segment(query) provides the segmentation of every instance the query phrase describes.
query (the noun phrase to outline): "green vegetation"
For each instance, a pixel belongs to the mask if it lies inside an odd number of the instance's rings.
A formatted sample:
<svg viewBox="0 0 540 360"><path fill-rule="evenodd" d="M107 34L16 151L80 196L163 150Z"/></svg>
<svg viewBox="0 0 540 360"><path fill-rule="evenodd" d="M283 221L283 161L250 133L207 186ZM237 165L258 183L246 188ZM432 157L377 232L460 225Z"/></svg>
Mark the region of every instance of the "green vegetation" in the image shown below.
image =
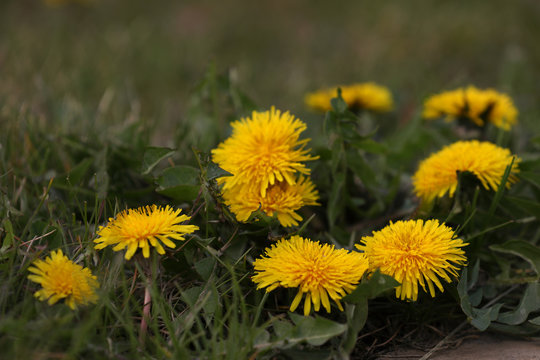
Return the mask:
<svg viewBox="0 0 540 360"><path fill-rule="evenodd" d="M522 336L536 336L540 330L540 101L540 58L538 18L540 7L533 1L384 2L337 4L332 2L164 1L107 1L51 7L37 1L5 0L0 3L0 355L8 359L136 359L165 358L236 359L371 358L395 345L407 343L428 349L465 321L475 328ZM433 299L422 291L416 303L395 299L392 279L377 272L343 302L346 309L301 316L302 311L286 312L296 290L280 288L266 294L252 283L253 261L275 240L292 233L349 249L362 238L398 219L433 218L452 226L466 243L468 263L460 278ZM321 157L309 164L322 206L303 208L301 226L283 229L276 220L257 213L249 223L239 223L222 202L216 180L224 172L211 161L210 151L230 134L230 121L273 106L291 112L307 123L312 153ZM497 191L486 191L470 173L461 173L456 196L439 199L434 206L421 206L412 191L411 178L422 158L463 137L454 123L421 120L422 101L430 94L470 84L495 88L510 95L519 111L519 124L506 133L490 125L482 136L521 157L519 182L505 189L510 167ZM201 230L161 258L153 254L148 262L125 261L121 252L93 250L96 231L119 211L148 204L169 205L181 208ZM73 311L61 303L51 306L32 297L38 286L27 279L29 265L58 247L76 263L90 268L100 281L99 302ZM340 98L333 101L334 108L325 115L310 113L302 102L304 94L322 87L371 80L389 87L395 98L395 110L391 114L351 113ZM139 334L147 283L152 301L146 336Z"/></svg>

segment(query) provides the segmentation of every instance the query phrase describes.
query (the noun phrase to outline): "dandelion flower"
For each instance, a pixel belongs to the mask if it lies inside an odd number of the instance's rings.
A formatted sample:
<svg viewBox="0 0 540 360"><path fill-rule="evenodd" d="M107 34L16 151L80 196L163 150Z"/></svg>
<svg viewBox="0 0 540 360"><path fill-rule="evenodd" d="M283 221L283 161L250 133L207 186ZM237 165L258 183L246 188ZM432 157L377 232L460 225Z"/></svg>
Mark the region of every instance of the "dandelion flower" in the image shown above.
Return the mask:
<svg viewBox="0 0 540 360"><path fill-rule="evenodd" d="M427 119L433 119L445 116L446 121L450 121L463 118L471 121L478 126L483 126L488 122L492 123L496 126L505 130L509 130L517 121L518 112L509 96L491 89L482 90L470 85L469 87L444 92L432 96L425 101L424 106L423 117Z"/></svg>
<svg viewBox="0 0 540 360"><path fill-rule="evenodd" d="M442 293L444 290L439 277L451 283L451 277L458 277L458 268L466 263L466 258L461 247L468 245L460 239L456 238L452 229L436 220L411 220L392 223L381 230L374 232L372 236L362 237L361 244L355 245L358 249L364 251L369 261L370 272L379 268L382 273L392 276L401 284L396 290L396 297L416 301L418 296L418 283L426 293L426 283L431 297L435 297L435 285Z"/></svg>
<svg viewBox="0 0 540 360"><path fill-rule="evenodd" d="M305 294L304 309L304 316L309 315L312 303L315 311L319 311L321 303L327 312L331 311L329 298L333 300L341 311L343 311L340 299L355 288L368 268L368 263L364 254L343 249L336 250L333 245L322 244L297 236L293 236L288 240L282 239L265 251L265 256L257 259L253 264L256 273L251 279L258 284L257 289L266 288L267 293L280 286L287 288L299 288L297 294L291 304L290 311L295 311Z"/></svg>
<svg viewBox="0 0 540 360"><path fill-rule="evenodd" d="M298 221L302 221L302 217L295 212L302 207L309 205L319 205L317 201L319 197L314 185L309 178L300 176L298 180L292 185L284 181L278 182L268 187L264 197L256 190L252 188L245 190L241 185L222 192L225 202L236 216L237 220L242 222L246 221L253 212L260 208L265 213L269 216L276 214L277 218L282 226L287 227L298 225Z"/></svg>
<svg viewBox="0 0 540 360"><path fill-rule="evenodd" d="M307 128L304 123L287 112L283 113L273 107L270 111L260 112L253 112L251 118L242 119L231 124L233 131L231 136L212 151L213 159L220 167L234 175L229 177L224 177L217 179L223 186L224 191L240 185L256 188L264 198L267 188L277 182L285 181L291 185L295 184L295 173L308 175L310 171L302 162L317 159L309 154L309 149L304 149L309 139L299 140L300 134Z"/></svg>
<svg viewBox="0 0 540 360"><path fill-rule="evenodd" d="M117 215L116 219L110 218L108 223L105 227L101 226L97 233L99 237L93 241L97 244L94 249L102 249L110 245L114 245L113 250L118 251L127 248L125 259L128 260L133 256L138 248L142 248L142 253L145 258L148 258L150 253L150 246L154 246L159 254L164 254L165 251L161 243L170 248L175 248L176 244L171 240L185 240L184 235L194 232L198 227L194 225L180 225L183 222L191 218L185 214L180 215L181 209L173 210L169 205L164 208L153 205L134 209L126 210Z"/></svg>
<svg viewBox="0 0 540 360"><path fill-rule="evenodd" d="M359 83L346 86L340 86L342 97L351 110L366 110L378 112L386 112L392 110L393 106L393 100L390 91L385 87L379 85L372 82L366 83ZM316 92L307 94L305 98L306 105L315 110L324 112L332 109L330 99L337 97L338 91L338 87L321 90Z"/></svg>
<svg viewBox="0 0 540 360"><path fill-rule="evenodd" d="M459 141L446 147L422 161L413 177L414 190L417 196L428 202L438 197L443 197L447 192L452 197L457 187L458 181L458 172L469 172L475 175L486 189L497 190L504 174L506 167L512 162L513 156L508 149L501 148L489 142L474 141ZM515 157L506 186L508 187L517 181L516 173L519 172L518 165L520 159Z"/></svg>
<svg viewBox="0 0 540 360"><path fill-rule="evenodd" d="M41 301L47 300L49 305L52 305L64 298L65 303L72 309L76 309L77 305L84 305L97 302L97 297L95 291L99 284L95 276L93 276L90 270L72 262L65 256L61 250L57 250L52 252L45 260L36 260L28 269L32 274L28 276L28 280L41 284L42 288L33 294Z"/></svg>

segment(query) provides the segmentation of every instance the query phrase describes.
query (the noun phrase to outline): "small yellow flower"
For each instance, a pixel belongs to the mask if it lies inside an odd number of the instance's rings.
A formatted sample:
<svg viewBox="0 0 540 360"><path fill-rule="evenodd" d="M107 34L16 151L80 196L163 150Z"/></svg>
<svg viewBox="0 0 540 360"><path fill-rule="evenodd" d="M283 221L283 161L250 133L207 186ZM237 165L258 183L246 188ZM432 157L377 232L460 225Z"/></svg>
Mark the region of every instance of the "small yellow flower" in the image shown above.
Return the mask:
<svg viewBox="0 0 540 360"><path fill-rule="evenodd" d="M482 90L470 85L469 87L444 92L431 96L425 101L424 106L423 117L427 119L432 119L439 118L444 116L447 122L460 118L464 118L468 119L478 126L483 126L488 122L492 123L496 126L505 130L509 130L511 126L517 123L517 118L518 112L509 96L491 89Z"/></svg>
<svg viewBox="0 0 540 360"><path fill-rule="evenodd" d="M161 243L170 248L175 248L176 244L171 240L185 240L184 235L191 233L200 228L194 225L180 225L183 222L191 218L186 215L180 215L182 209L174 210L169 206L162 208L155 205L134 209L126 210L117 215L116 219L110 218L108 223L105 227L101 226L97 232L98 238L93 241L97 244L94 249L102 249L109 245L115 245L112 250L120 251L127 247L125 258L127 261L133 256L138 248L141 248L144 257L148 258L150 254L150 246L154 246L159 254L164 254L165 251Z"/></svg>
<svg viewBox="0 0 540 360"><path fill-rule="evenodd" d="M95 291L99 286L97 279L92 274L90 270L74 263L67 258L60 249L52 252L45 260L37 260L32 263L28 270L33 274L29 275L28 279L34 282L41 284L42 288L33 294L41 301L47 300L49 305L54 304L63 298L65 302L72 310L76 309L77 305L84 305L96 302L98 298Z"/></svg>
<svg viewBox="0 0 540 360"><path fill-rule="evenodd" d="M305 124L287 112L283 113L273 107L270 111L260 112L253 112L251 118L243 119L232 123L233 133L228 139L212 151L213 161L234 176L218 178L218 182L223 185L224 191L234 187L241 186L245 189L252 186L261 196L265 198L268 187L276 183L285 181L291 185L295 185L296 173L308 175L310 171L302 162L317 159L309 154L309 149L304 149L309 139L299 140L300 135L306 128Z"/></svg>
<svg viewBox="0 0 540 360"><path fill-rule="evenodd" d="M288 240L282 239L265 251L265 256L256 259L253 265L256 273L251 279L258 284L257 289L266 288L267 293L278 287L292 288L299 287L298 292L291 304L290 311L295 311L303 297L306 293L304 304L304 315L309 316L312 302L315 311L319 311L321 303L327 312L331 311L329 298L333 300L342 312L343 308L339 300L348 293L353 291L368 268L368 262L363 254L342 249L336 250L333 245L322 244L297 236L293 236Z"/></svg>
<svg viewBox="0 0 540 360"><path fill-rule="evenodd" d="M355 246L365 253L369 262L370 272L380 268L381 273L394 277L401 285L396 288L396 296L402 300L407 299L417 300L419 283L426 293L426 283L431 297L435 296L435 285L442 292L444 290L439 278L452 282L451 276L458 277L458 268L466 263L466 258L461 247L468 245L460 239L454 237L454 231L445 225L441 224L436 220L411 220L392 223L379 231L373 232L372 236L363 237L360 244Z"/></svg>
<svg viewBox="0 0 540 360"><path fill-rule="evenodd" d="M259 208L270 217L276 214L277 218L282 226L287 227L298 225L298 221L302 221L302 217L296 213L301 207L311 205L319 205L317 201L319 197L318 193L310 179L300 176L298 180L292 185L284 181L278 182L268 187L264 197L256 190L252 187L245 190L242 186L237 186L223 191L223 197L225 202L236 216L237 220L243 222L247 220L251 214Z"/></svg>
<svg viewBox="0 0 540 360"><path fill-rule="evenodd" d="M340 86L342 97L351 110L368 110L378 112L387 112L393 109L393 101L391 93L387 88L371 82L366 83L360 83L344 86ZM338 91L338 87L321 90L316 92L307 94L305 98L306 104L311 108L317 111L325 112L332 109L330 99L337 97Z"/></svg>
<svg viewBox="0 0 540 360"><path fill-rule="evenodd" d="M475 175L486 189L497 190L506 168L512 161L513 156L508 149L501 148L489 142L474 141L459 141L446 147L422 161L413 177L414 192L427 203L438 197L443 197L447 192L452 197L456 190L458 182L458 172L469 172ZM506 186L509 187L518 180L515 174L519 172L518 165L521 160L516 156Z"/></svg>

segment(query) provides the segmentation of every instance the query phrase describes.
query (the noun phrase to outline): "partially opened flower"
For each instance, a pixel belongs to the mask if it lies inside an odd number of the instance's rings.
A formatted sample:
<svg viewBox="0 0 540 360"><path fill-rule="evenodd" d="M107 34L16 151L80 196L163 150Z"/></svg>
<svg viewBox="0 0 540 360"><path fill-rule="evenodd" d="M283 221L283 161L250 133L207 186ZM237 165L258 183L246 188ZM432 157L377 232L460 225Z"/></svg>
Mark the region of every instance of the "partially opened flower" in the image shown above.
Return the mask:
<svg viewBox="0 0 540 360"><path fill-rule="evenodd" d="M315 311L319 311L321 304L327 312L331 312L330 298L336 303L339 309L343 311L340 299L355 288L368 268L368 262L363 254L342 249L336 250L333 245L322 244L297 236L293 236L288 240L282 239L265 251L265 255L253 263L256 274L251 279L258 284L257 289L266 288L267 293L279 287L292 288L298 288L298 292L291 304L290 311L295 311L305 294L304 307L304 316L309 315L312 303Z"/></svg>
<svg viewBox="0 0 540 360"><path fill-rule="evenodd" d="M428 202L438 197L443 197L447 192L451 197L455 193L458 182L458 172L469 172L475 175L486 189L497 190L503 177L506 167L510 165L514 159L506 187L517 181L516 173L519 172L518 166L520 159L512 155L510 151L489 142L474 141L459 141L446 147L422 161L413 177L414 190L417 196Z"/></svg>
<svg viewBox="0 0 540 360"><path fill-rule="evenodd" d="M287 112L283 113L273 107L270 111L260 112L253 112L251 118L242 119L231 124L233 131L231 136L212 151L213 159L219 166L234 175L217 179L223 186L224 191L236 186L253 187L264 197L268 187L276 183L285 181L291 185L295 183L297 173L308 175L310 171L303 162L316 159L318 157L311 156L305 147L309 139L300 140L300 134L307 128L304 123Z"/></svg>
<svg viewBox="0 0 540 360"><path fill-rule="evenodd" d="M393 101L391 93L387 88L371 82L361 83L343 86L340 85L342 97L351 110L366 110L378 112L386 112L392 110L393 106ZM333 88L325 89L315 92L307 94L305 98L306 105L315 110L324 112L332 109L330 100L338 96L338 86Z"/></svg>
<svg viewBox="0 0 540 360"><path fill-rule="evenodd" d="M459 268L467 262L464 252L461 248L467 245L460 238L455 238L454 231L449 227L434 220L411 220L392 223L381 230L373 232L372 236L363 237L360 244L355 247L364 252L369 262L370 272L380 268L381 273L394 277L401 285L396 288L396 297L403 299L417 300L419 288L418 283L426 293L429 289L430 296L435 297L435 285L441 292L444 291L440 278L448 282L452 282L452 277L457 277Z"/></svg>
<svg viewBox="0 0 540 360"><path fill-rule="evenodd" d="M432 119L443 117L448 121L459 119L467 119L478 126L483 126L489 122L502 129L509 130L517 121L518 112L509 96L491 89L482 90L470 85L469 87L444 92L431 96L425 101L424 106L423 117L427 119Z"/></svg>
<svg viewBox="0 0 540 360"><path fill-rule="evenodd" d="M50 306L63 299L66 304L72 309L76 309L77 305L84 305L97 302L98 297L95 291L99 286L96 276L92 275L90 270L72 262L63 253L62 250L53 251L45 260L35 260L28 269L32 274L28 276L28 279L41 285L43 288L34 293L34 296L43 301L47 300Z"/></svg>
<svg viewBox="0 0 540 360"><path fill-rule="evenodd" d="M230 209L236 216L237 220L243 222L247 220L253 212L260 208L265 214L271 217L275 214L281 225L285 227L298 225L302 218L297 212L301 207L309 205L320 205L316 202L319 198L318 192L309 178L300 176L298 180L292 185L284 181L278 182L268 187L264 197L256 190L252 188L245 189L241 186L237 186L223 192L223 198Z"/></svg>
<svg viewBox="0 0 540 360"><path fill-rule="evenodd" d="M165 254L162 244L170 248L176 248L176 243L172 240L181 241L185 240L184 236L198 230L198 227L194 225L182 225L181 223L190 219L190 217L184 214L180 215L181 209L175 210L168 206L164 208L153 205L134 209L130 209L123 211L114 218L109 218L109 222L105 227L101 226L97 232L98 238L93 241L97 244L94 249L102 249L112 244L114 251L120 251L127 248L124 259L128 260L134 255L138 248L142 248L142 253L145 258L148 258L150 254L150 246L155 247L159 254Z"/></svg>

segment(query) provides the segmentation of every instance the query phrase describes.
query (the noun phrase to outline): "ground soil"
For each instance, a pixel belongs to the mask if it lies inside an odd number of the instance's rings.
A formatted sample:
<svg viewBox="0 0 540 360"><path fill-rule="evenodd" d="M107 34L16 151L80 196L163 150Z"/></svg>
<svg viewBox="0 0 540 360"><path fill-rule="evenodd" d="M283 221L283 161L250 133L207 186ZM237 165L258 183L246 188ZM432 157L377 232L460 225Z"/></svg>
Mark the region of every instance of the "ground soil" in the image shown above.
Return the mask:
<svg viewBox="0 0 540 360"><path fill-rule="evenodd" d="M523 340L494 334L483 333L477 335L471 336L451 348L444 348L429 357L430 360L540 360L540 339ZM406 360L421 359L427 352L411 348L403 347L379 356L378 359Z"/></svg>

